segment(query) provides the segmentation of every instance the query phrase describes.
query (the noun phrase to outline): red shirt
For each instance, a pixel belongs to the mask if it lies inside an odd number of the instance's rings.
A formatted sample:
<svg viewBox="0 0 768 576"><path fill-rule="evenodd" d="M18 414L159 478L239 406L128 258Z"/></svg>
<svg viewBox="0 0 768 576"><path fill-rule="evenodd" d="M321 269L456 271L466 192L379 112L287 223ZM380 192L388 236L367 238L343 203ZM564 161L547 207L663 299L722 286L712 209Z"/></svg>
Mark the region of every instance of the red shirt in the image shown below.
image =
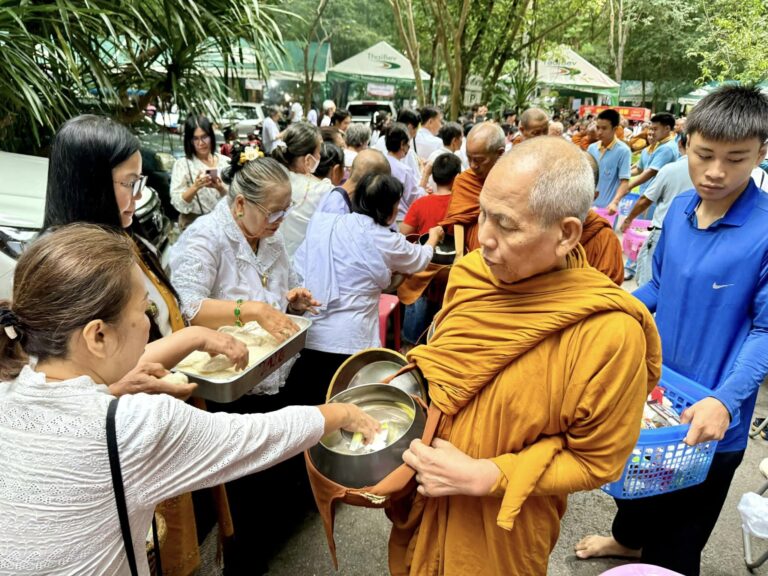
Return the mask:
<svg viewBox="0 0 768 576"><path fill-rule="evenodd" d="M445 218L451 199L451 194L440 195L432 194L420 198L413 202L404 219L404 223L415 228L417 233L421 235L429 232L430 228L437 226L439 222Z"/></svg>

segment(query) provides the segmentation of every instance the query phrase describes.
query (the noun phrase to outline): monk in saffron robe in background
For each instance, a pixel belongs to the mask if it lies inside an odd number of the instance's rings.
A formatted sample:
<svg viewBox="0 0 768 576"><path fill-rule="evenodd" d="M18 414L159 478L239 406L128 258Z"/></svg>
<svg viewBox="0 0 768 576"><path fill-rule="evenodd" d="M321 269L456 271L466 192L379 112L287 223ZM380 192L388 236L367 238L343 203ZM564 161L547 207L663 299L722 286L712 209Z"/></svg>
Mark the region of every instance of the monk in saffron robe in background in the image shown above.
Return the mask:
<svg viewBox="0 0 768 576"><path fill-rule="evenodd" d="M416 347L408 356L427 377L432 403L444 412L431 447L415 439L402 459L416 471L417 492L393 503L388 513L393 523L389 549L389 566L393 575L445 576L544 576L549 556L556 543L569 492L593 489L618 478L638 437L644 401L661 374L660 342L653 319L643 305L588 264L578 239L595 190L590 165L580 150L562 138L545 136L521 143L497 163L489 175L480 196L480 249L464 257L452 269L442 311L436 316L436 332L428 345Z"/></svg>
<svg viewBox="0 0 768 576"><path fill-rule="evenodd" d="M597 214L594 210L590 210L583 224L583 229L580 243L584 248L588 262L594 267L604 273L619 286L624 282L624 271L623 252L621 244L609 221ZM592 168L595 181L595 200L598 195L597 188L599 177L599 166L592 154L584 153Z"/></svg>
<svg viewBox="0 0 768 576"><path fill-rule="evenodd" d="M470 168L461 173L454 181L452 198L445 219L439 223L442 227L457 225L462 225L464 229L464 245L466 253L479 247L477 236L477 224L479 212L479 206L478 199L486 178L491 169L504 153L505 149L505 134L499 125L486 122L474 126L467 136L466 150ZM450 234L453 230L449 228L445 231Z"/></svg>

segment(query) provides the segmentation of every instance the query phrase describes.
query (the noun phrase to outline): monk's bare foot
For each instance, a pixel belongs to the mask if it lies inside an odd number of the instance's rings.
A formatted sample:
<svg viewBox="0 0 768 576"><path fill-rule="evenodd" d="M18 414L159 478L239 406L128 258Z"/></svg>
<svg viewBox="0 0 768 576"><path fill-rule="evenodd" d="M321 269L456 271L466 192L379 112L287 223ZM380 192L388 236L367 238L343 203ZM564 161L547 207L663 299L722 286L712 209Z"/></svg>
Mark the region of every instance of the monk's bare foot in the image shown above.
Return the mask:
<svg viewBox="0 0 768 576"><path fill-rule="evenodd" d="M575 548L576 556L581 559L610 556L634 558L640 558L641 551L625 547L620 544L612 537L608 537L596 535L591 535L584 538L576 544Z"/></svg>

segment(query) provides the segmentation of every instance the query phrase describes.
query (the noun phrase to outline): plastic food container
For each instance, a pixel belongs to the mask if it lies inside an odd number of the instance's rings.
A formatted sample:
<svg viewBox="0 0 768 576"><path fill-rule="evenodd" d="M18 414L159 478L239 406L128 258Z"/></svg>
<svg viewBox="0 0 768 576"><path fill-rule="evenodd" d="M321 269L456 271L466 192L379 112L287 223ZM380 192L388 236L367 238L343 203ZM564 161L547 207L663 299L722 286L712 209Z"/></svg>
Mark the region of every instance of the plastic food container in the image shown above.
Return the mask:
<svg viewBox="0 0 768 576"><path fill-rule="evenodd" d="M717 446L717 441L706 442L691 447L683 442L690 426L686 424L656 429L641 430L639 439L631 454L620 479L602 487L603 491L618 499L632 499L662 494L689 487L703 482L707 475ZM676 412L681 413L688 407L711 394L712 390L706 388L664 366L659 386L664 389L665 397L671 401ZM729 430L737 426L739 422L738 416L731 423Z"/></svg>

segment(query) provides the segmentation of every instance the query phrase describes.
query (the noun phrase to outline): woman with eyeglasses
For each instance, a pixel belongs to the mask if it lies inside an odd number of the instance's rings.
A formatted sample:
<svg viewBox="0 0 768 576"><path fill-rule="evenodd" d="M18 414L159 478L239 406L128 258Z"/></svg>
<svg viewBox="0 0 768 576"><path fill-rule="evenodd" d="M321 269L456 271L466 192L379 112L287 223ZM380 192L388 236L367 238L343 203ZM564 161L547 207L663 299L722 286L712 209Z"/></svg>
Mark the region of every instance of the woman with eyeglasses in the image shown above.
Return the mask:
<svg viewBox="0 0 768 576"><path fill-rule="evenodd" d="M180 212L179 224L182 231L198 217L211 212L219 201L227 192L227 187L220 176L230 162L229 158L217 152L216 140L212 124L206 116L190 114L186 119L183 138L185 157L176 161L173 168L171 180L171 203Z"/></svg>
<svg viewBox="0 0 768 576"><path fill-rule="evenodd" d="M328 178L319 178L315 173L321 161L321 148L323 140L320 130L315 126L305 122L290 124L285 132L282 144L275 147L271 156L286 168L290 179L291 195L294 206L291 212L286 218L282 228L286 248L290 259L303 241L309 221L323 197L335 186Z"/></svg>

